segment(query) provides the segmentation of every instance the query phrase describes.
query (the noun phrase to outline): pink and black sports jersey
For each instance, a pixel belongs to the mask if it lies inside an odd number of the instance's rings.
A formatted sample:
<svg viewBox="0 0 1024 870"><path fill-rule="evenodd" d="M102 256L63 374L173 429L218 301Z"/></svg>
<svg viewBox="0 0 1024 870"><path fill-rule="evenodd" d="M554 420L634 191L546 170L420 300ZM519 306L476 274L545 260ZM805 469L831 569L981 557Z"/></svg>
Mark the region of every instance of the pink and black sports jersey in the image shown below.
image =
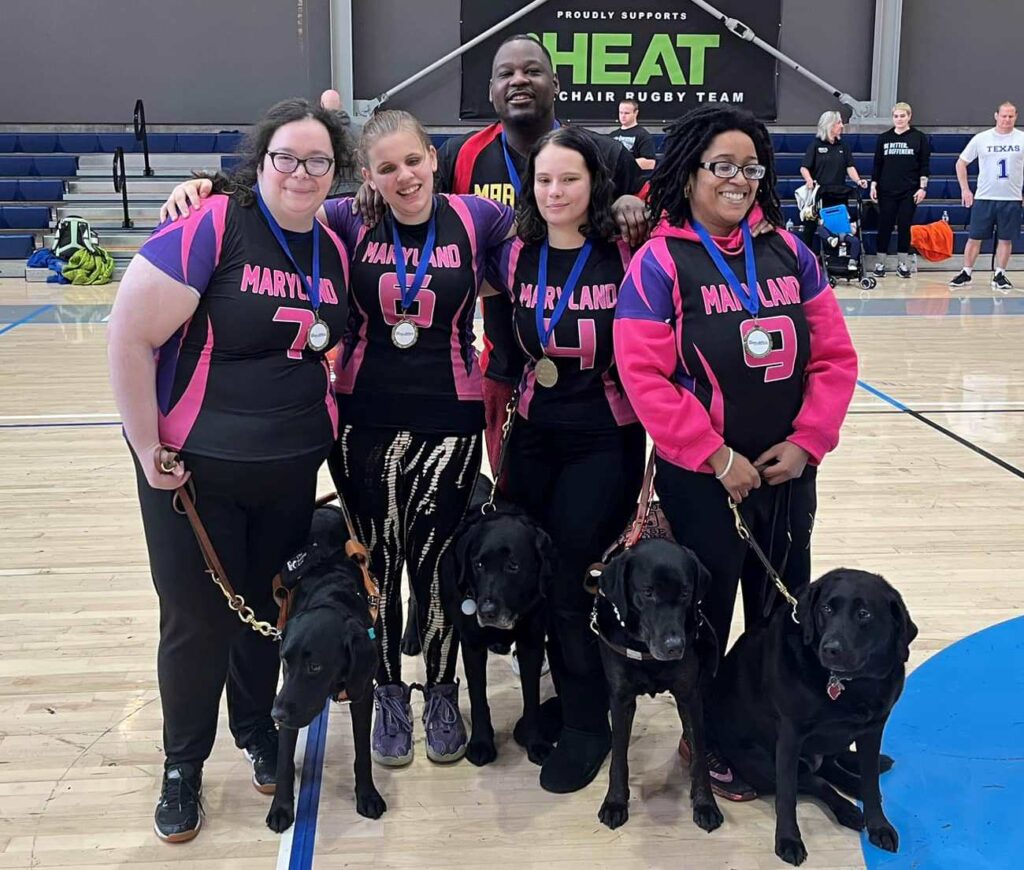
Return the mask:
<svg viewBox="0 0 1024 870"><path fill-rule="evenodd" d="M195 290L200 300L194 315L158 350L157 387L160 438L163 444L199 455L237 461L261 461L293 458L324 450L337 435L338 418L325 355L306 348L306 335L315 318L302 284L257 207L242 207L225 195L215 195L186 218L159 226L138 253L167 275ZM321 225L320 317L328 324L334 342L341 338L347 319L348 262L345 247L337 235ZM312 271L312 233L286 233L296 262Z"/></svg>
<svg viewBox="0 0 1024 870"><path fill-rule="evenodd" d="M632 403L663 458L690 470L711 471L706 459L725 442L752 462L767 448L786 439L806 449L815 464L834 447L855 386L857 360L844 320L832 291L811 252L791 234L781 230L754 238L760 305L758 324L771 335L772 349L758 359L748 354L741 340L754 323L693 232L662 224L634 257L618 298L615 328L615 353L621 376ZM730 238L716 240L733 272L745 283L743 240L738 230Z"/></svg>
<svg viewBox="0 0 1024 870"><path fill-rule="evenodd" d="M536 383L534 367L542 352L536 326L537 282L541 246L517 238L508 240L493 254L487 280L497 289L503 290L512 301L514 326L518 342L528 357L520 386L519 415L534 422L566 428L595 429L627 425L637 419L625 395L615 367L612 342L616 299L630 257L626 243L595 242L571 299L548 344L547 355L558 367L558 382L548 389ZM549 249L547 290L540 299L549 321L579 251Z"/></svg>
<svg viewBox="0 0 1024 870"><path fill-rule="evenodd" d="M342 353L337 358L335 387L344 419L370 425L434 434L472 434L484 428L480 373L474 341L473 321L478 290L483 280L489 249L503 241L515 219L511 208L474 196L436 195L434 201L436 240L424 282L409 312L409 319L420 329L415 346L401 350L392 342L392 329L401 316L401 292L396 271L393 240L394 221L390 210L377 226L367 229L360 216L352 214L350 199L332 200L325 204L329 221L351 249L351 310ZM419 225L398 225L410 281L426 241L427 223Z"/></svg>

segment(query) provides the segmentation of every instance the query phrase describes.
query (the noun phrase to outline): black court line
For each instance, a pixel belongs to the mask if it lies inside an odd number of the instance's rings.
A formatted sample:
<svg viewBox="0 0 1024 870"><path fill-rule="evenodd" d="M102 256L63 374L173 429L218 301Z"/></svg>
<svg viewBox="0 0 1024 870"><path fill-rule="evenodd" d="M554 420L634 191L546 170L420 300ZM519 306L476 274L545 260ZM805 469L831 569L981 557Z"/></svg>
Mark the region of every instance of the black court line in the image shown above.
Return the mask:
<svg viewBox="0 0 1024 870"><path fill-rule="evenodd" d="M918 413L961 415L974 414L1024 414L1024 408L1016 409L1003 408L989 409L929 409L925 408ZM907 411L894 409L856 409L848 411L848 415L900 415Z"/></svg>
<svg viewBox="0 0 1024 870"><path fill-rule="evenodd" d="M886 402L899 411L908 415L944 435L1020 478L1024 480L1024 470L1002 459L950 430L867 383L858 379L857 384L868 392Z"/></svg>

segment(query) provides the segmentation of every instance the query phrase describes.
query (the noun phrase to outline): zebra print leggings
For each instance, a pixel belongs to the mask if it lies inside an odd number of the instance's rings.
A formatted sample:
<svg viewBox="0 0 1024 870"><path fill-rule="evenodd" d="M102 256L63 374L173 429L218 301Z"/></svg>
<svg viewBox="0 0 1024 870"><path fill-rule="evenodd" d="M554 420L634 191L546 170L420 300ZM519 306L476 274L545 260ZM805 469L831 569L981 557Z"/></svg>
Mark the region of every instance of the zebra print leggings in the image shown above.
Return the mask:
<svg viewBox="0 0 1024 870"><path fill-rule="evenodd" d="M401 582L403 566L407 568L416 604L428 685L453 682L457 656L457 638L440 605L440 562L467 507L481 463L481 435L453 436L419 434L408 431L346 425L342 431L329 459L331 473L351 512L359 536L370 551L372 567L378 579L381 594L379 638L381 661L377 677L378 685L401 682L402 595Z"/></svg>

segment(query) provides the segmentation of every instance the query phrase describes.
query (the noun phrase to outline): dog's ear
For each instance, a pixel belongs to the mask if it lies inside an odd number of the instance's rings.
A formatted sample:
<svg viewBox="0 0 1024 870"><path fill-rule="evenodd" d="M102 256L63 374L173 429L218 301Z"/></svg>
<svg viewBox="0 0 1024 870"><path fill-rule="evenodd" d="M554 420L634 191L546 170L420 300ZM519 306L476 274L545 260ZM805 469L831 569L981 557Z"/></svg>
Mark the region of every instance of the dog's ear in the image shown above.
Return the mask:
<svg viewBox="0 0 1024 870"><path fill-rule="evenodd" d="M379 665L379 656L377 644L371 637L368 629L359 619L348 619L341 641L344 654L348 662L348 671L343 676L343 682L349 698L353 700L360 700L367 692L372 690L373 681Z"/></svg>
<svg viewBox="0 0 1024 870"><path fill-rule="evenodd" d="M618 612L620 619L625 622L628 610L628 581L631 552L627 550L616 557L607 565L601 574L599 581L599 590L602 596L612 604Z"/></svg>
<svg viewBox="0 0 1024 870"><path fill-rule="evenodd" d="M450 560L448 569L452 571L456 578L456 586L461 595L466 593L472 586L472 569L470 549L475 537L474 530L478 527L479 521L471 522L464 520L456 530L452 543L447 552Z"/></svg>
<svg viewBox="0 0 1024 870"><path fill-rule="evenodd" d="M890 610L896 626L896 640L898 653L902 662L906 663L909 658L909 645L916 637L918 633L918 628L912 620L900 594L896 589L892 587L892 598L890 602Z"/></svg>
<svg viewBox="0 0 1024 870"><path fill-rule="evenodd" d="M802 628L804 644L812 644L816 631L815 612L823 581L823 577L809 586L799 595L797 609L797 619Z"/></svg>

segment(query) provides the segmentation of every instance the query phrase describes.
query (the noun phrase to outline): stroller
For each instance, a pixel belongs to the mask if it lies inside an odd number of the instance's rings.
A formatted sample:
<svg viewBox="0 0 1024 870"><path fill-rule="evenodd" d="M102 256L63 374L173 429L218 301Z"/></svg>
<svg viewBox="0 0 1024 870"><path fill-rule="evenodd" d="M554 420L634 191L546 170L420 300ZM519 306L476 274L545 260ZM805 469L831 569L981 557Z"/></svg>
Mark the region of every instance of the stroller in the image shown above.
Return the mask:
<svg viewBox="0 0 1024 870"><path fill-rule="evenodd" d="M866 273L864 265L863 246L860 237L862 222L862 197L859 188L846 204L818 209L818 225L817 235L820 242L820 261L830 285L835 287L840 279L849 283L856 282L864 289L874 289L877 284L876 278Z"/></svg>

